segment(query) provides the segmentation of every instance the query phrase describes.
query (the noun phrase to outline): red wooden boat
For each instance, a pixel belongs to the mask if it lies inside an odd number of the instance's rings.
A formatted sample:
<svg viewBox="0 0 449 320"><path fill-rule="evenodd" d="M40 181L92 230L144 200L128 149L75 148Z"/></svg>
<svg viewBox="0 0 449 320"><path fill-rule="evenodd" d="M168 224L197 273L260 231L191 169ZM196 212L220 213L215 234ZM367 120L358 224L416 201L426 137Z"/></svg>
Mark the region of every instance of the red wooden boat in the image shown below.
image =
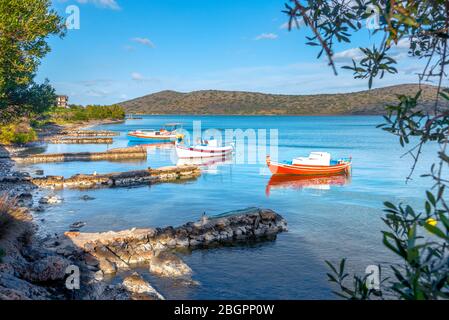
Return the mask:
<svg viewBox="0 0 449 320"><path fill-rule="evenodd" d="M350 175L351 171L351 159L330 160L330 153L314 152L307 158L297 158L290 162L280 163L276 162L272 162L270 157L268 154L266 161L269 168L272 174L297 175L332 175L343 174Z"/></svg>

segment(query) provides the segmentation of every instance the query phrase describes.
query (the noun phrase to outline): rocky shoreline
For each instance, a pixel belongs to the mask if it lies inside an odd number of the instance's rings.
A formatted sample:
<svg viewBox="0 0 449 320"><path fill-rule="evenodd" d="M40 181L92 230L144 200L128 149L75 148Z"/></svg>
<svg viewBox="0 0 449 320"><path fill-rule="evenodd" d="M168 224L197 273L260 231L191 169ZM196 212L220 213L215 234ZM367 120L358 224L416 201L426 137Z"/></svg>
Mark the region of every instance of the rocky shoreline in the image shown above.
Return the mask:
<svg viewBox="0 0 449 320"><path fill-rule="evenodd" d="M90 233L70 232L43 237L37 233L37 225L32 213L41 207L34 207L36 193L46 192L45 188L69 187L85 185L89 187L127 185L131 185L137 181L147 183L166 182L198 177L201 173L198 167L186 166L182 168L174 167L144 170L140 172L111 174L107 175L80 175L67 179L59 177L48 177L34 178L28 173L13 171L14 162L8 155L15 155L24 148L4 148L0 154L0 193L15 204L8 227L0 230L0 299L13 300L63 300L67 299L104 300L160 300L165 298L142 275L136 272L134 268L144 266L150 273L160 277L168 277L181 280L190 285L195 285L192 269L181 260L181 250L194 250L233 243L244 243L250 241L262 241L275 239L278 233L287 231L287 223L279 214L267 209L251 208L214 217L203 216L200 221L187 223L178 227L135 229L103 233ZM70 290L69 281L78 269L80 273L80 290ZM41 133L47 139L66 130L80 130L78 126L68 129L61 128L53 133L49 132ZM41 199L41 203L50 204L53 200L57 202L57 197L48 196ZM89 134L95 136L95 132L89 130ZM111 281L112 277L119 280ZM67 271L72 270L74 274Z"/></svg>

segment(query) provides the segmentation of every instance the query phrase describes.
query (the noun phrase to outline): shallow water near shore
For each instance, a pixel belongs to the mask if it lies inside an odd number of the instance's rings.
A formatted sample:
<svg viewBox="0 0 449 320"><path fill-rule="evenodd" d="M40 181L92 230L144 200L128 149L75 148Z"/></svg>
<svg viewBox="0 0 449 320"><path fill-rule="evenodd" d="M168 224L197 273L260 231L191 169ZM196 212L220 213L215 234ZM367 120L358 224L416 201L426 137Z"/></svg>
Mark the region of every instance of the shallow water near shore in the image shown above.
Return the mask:
<svg viewBox="0 0 449 320"><path fill-rule="evenodd" d="M425 189L431 186L431 181L418 176L428 170L434 154L429 146L425 151L412 181L406 183L405 179L410 170L412 158L400 156L407 150L401 148L396 138L376 128L383 118L375 116L321 117L199 116L144 116L142 120L129 120L122 124L101 125L94 129L119 131L113 145L47 145L45 153L63 152L104 151L109 148L130 146L126 132L131 130L157 128L168 122L182 122L187 130L192 130L192 122L201 120L202 129L279 129L279 160L288 160L298 156L306 156L312 151L328 151L335 157L353 156L353 173L351 179L270 180L264 163L252 164L234 164L233 160L203 165L203 174L198 180L131 188L101 189L84 191L68 190L58 191L65 201L37 215L41 225L41 232L48 233L67 231L72 223L82 220L88 224L81 230L88 232L118 230L136 227L174 226L199 219L204 212L209 215L255 206L273 209L287 219L290 232L279 235L275 241L245 246L238 246L196 251L181 256L194 272L193 279L199 282L199 286L191 286L146 275L162 294L171 299L334 299L326 275L325 259L335 262L346 256L351 269L362 274L368 265L395 261L381 243L382 215L383 201L404 202L421 209ZM46 175L62 175L66 177L79 173L105 173L177 164L173 144L153 144L148 147L147 161L99 162L73 162L42 164L20 167L27 170L43 169ZM86 194L95 199L87 201L80 198Z"/></svg>

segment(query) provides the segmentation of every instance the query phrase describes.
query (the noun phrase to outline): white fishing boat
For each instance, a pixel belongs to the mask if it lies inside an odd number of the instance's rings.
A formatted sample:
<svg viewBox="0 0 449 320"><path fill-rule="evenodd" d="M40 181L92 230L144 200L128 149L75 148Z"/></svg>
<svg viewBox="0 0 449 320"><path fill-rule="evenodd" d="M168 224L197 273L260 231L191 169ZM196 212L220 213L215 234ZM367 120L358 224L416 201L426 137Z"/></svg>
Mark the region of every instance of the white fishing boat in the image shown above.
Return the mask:
<svg viewBox="0 0 449 320"><path fill-rule="evenodd" d="M179 132L180 124L176 123L165 124L165 127L159 130L149 129L144 129L128 132L128 139L131 141L178 141L183 139L184 135Z"/></svg>
<svg viewBox="0 0 449 320"><path fill-rule="evenodd" d="M234 147L233 145L223 146L218 146L218 141L214 140L210 140L194 146L185 146L180 144L176 144L176 153L179 158L207 158L226 157L232 154Z"/></svg>

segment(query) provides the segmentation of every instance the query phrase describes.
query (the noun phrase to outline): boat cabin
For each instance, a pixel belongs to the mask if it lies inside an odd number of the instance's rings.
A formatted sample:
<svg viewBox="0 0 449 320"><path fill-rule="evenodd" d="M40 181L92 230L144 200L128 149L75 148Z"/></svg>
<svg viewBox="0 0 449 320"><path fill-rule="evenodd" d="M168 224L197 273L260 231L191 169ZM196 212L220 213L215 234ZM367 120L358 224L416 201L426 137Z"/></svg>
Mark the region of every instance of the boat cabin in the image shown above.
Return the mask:
<svg viewBox="0 0 449 320"><path fill-rule="evenodd" d="M295 165L305 165L326 166L330 166L331 162L331 154L326 152L311 152L309 156L310 157L300 157L293 159L292 164Z"/></svg>
<svg viewBox="0 0 449 320"><path fill-rule="evenodd" d="M218 141L216 140L204 140L206 141L202 141L202 146L214 147L218 147Z"/></svg>

